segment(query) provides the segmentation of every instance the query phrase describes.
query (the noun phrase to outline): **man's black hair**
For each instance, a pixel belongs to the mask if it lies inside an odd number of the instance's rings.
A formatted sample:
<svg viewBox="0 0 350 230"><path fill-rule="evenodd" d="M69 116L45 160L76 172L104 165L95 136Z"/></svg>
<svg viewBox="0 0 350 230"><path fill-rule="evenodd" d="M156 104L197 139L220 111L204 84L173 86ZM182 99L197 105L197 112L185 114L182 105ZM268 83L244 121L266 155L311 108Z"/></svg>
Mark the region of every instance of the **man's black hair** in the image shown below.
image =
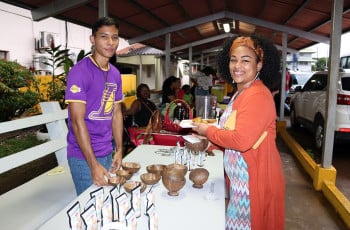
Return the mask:
<svg viewBox="0 0 350 230"><path fill-rule="evenodd" d="M92 27L92 35L96 35L97 30L103 26L115 26L119 31L119 25L116 20L110 17L101 17L103 18L99 18Z"/></svg>

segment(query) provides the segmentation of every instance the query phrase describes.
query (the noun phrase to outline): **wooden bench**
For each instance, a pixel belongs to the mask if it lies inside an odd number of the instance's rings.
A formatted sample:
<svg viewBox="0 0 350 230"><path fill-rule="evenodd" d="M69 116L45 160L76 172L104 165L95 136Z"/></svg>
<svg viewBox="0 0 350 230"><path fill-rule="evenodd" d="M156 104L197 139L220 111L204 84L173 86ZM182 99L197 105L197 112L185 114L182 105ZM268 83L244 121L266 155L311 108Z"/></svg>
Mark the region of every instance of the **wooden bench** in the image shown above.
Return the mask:
<svg viewBox="0 0 350 230"><path fill-rule="evenodd" d="M67 117L67 110L61 110L57 102L46 102L41 104L43 115L34 116L27 118L6 122L0 123L0 134L43 124L46 124L50 137L50 141L26 150L11 155L0 159L0 173L2 173L39 158L49 154L55 152L59 166L37 177L18 187L7 192L0 196L0 221L1 229L36 229L61 210L71 202L76 196L74 185L70 173L66 157L66 136L68 131L65 121Z"/></svg>

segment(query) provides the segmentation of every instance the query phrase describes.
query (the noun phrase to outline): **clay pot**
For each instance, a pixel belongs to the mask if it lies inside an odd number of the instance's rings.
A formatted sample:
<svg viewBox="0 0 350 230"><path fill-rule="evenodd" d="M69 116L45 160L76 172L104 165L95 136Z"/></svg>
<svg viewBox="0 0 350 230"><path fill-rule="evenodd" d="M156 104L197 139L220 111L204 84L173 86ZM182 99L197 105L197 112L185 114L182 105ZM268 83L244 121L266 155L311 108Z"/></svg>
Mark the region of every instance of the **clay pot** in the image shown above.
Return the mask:
<svg viewBox="0 0 350 230"><path fill-rule="evenodd" d="M187 166L185 165L174 163L167 165L164 171L163 172L166 170L174 169L175 170L182 174L184 176L185 176L188 170Z"/></svg>
<svg viewBox="0 0 350 230"><path fill-rule="evenodd" d="M186 180L184 176L180 171L173 169L168 169L163 172L162 180L163 184L168 191L168 195L171 196L177 196L179 195L179 191L183 188L186 182Z"/></svg>
<svg viewBox="0 0 350 230"><path fill-rule="evenodd" d="M161 178L161 175L152 173L145 173L141 175L140 174L140 178L142 182L148 185L153 185L159 182Z"/></svg>
<svg viewBox="0 0 350 230"><path fill-rule="evenodd" d="M122 162L122 167L123 169L128 171L132 174L136 173L137 172L138 172L141 167L140 164L133 162Z"/></svg>
<svg viewBox="0 0 350 230"><path fill-rule="evenodd" d="M191 185L195 188L199 188L199 189L203 188L203 184L208 180L209 174L208 170L207 170L204 168L197 168L193 170L192 170L189 175L189 179L193 182L193 185Z"/></svg>

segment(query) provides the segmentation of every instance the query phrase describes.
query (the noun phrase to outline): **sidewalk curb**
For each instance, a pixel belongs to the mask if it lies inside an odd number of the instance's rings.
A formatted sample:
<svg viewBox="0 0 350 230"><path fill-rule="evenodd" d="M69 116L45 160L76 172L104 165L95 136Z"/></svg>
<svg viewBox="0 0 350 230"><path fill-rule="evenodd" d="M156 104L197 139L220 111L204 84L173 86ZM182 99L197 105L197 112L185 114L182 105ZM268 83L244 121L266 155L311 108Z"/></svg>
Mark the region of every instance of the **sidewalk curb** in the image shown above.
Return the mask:
<svg viewBox="0 0 350 230"><path fill-rule="evenodd" d="M314 188L317 191L321 191L327 199L336 210L337 211L348 228L350 228L350 202L343 194L335 185L336 175L336 170L334 167L328 168L324 168L320 165L315 163L311 157L307 153L289 134L286 129L287 121L277 121L276 127L277 129L277 133L283 140L288 147L298 160L299 162L312 179Z"/></svg>

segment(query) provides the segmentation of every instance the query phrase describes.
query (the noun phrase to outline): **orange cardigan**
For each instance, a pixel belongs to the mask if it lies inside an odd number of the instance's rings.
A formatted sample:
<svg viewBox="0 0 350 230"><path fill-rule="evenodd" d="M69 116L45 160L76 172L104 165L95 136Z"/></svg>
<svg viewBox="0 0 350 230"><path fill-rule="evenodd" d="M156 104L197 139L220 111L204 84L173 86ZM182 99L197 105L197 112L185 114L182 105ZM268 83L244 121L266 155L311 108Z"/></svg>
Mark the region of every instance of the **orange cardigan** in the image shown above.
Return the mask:
<svg viewBox="0 0 350 230"><path fill-rule="evenodd" d="M207 138L216 145L225 148L234 149L240 151L248 165L251 217L251 224L252 230L284 229L284 207L285 181L281 159L276 144L276 112L273 98L269 90L265 87L261 81L255 81L251 86L243 91L234 101L232 111L236 111L236 118L234 123L234 127L228 127L230 130L219 129L213 126L207 128ZM264 132L268 134L264 137L261 137ZM257 143L260 137L261 144ZM227 122L225 126L231 126Z"/></svg>

